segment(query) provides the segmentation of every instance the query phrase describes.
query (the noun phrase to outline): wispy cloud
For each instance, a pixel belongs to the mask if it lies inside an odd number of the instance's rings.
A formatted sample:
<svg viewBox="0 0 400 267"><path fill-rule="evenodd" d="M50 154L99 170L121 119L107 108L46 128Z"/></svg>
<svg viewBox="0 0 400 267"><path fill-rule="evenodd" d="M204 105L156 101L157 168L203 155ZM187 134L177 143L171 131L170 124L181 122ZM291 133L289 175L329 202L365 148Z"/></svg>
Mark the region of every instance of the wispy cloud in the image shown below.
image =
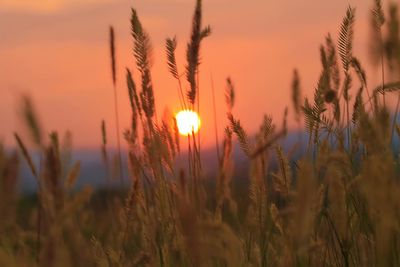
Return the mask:
<svg viewBox="0 0 400 267"><path fill-rule="evenodd" d="M33 0L35 1L29 0L2 0L1 3L0 10L12 10L34 12L49 13L61 10L67 8L85 5L90 5L103 3L111 1L109 0L87 0L83 1L77 0Z"/></svg>

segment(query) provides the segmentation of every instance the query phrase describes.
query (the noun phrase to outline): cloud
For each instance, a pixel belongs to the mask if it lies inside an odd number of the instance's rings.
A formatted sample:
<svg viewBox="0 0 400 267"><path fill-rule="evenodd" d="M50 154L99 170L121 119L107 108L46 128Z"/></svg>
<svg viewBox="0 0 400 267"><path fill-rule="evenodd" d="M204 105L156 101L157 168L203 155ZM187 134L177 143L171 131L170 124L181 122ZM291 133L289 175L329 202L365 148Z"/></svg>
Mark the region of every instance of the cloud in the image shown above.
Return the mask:
<svg viewBox="0 0 400 267"><path fill-rule="evenodd" d="M51 42L59 43L63 42L100 43L107 43L108 33L108 26L112 24L115 28L118 36L118 40L126 42L131 39L130 30L130 23L131 7L137 8L142 22L152 37L153 42L164 42L165 38L176 33L176 29L173 27L175 23L179 25L178 21L182 21L177 15L173 8L168 9L168 16L163 16L163 11L158 7L163 5L153 3L148 5L142 1L120 0L121 1L99 0L86 0L82 4L75 0L69 0L68 4L63 0L52 0L51 6L43 5L47 0L30 2L42 2L36 5L32 4L21 7L25 0L0 0L1 1L7 1L5 5L0 4L0 35L2 39L0 43L0 48L17 46L40 42ZM189 10L183 8L179 11L183 12ZM190 22L190 16L185 22ZM157 39L152 36L158 36Z"/></svg>
<svg viewBox="0 0 400 267"><path fill-rule="evenodd" d="M59 8L62 7L65 2L66 1L56 0L43 0L39 1L21 0L3 0L1 9L6 10L22 10L29 11L27 10L44 11L51 11Z"/></svg>
<svg viewBox="0 0 400 267"><path fill-rule="evenodd" d="M28 12L32 12L49 13L61 10L65 8L69 8L83 5L82 3L84 1L78 0L33 0L35 1L29 0L2 0L0 10L15 10ZM98 4L106 2L110 2L110 0L85 0L84 5Z"/></svg>

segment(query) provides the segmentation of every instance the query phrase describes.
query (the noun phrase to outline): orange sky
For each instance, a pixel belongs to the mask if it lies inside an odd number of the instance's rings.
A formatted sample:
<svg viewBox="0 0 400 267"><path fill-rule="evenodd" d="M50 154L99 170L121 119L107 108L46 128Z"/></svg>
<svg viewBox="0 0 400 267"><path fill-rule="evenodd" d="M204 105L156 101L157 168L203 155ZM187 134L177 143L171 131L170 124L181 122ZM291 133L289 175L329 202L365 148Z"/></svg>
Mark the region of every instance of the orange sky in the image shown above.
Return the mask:
<svg viewBox="0 0 400 267"><path fill-rule="evenodd" d="M177 110L179 101L175 82L168 73L164 48L165 38L176 35L178 40L178 61L181 71L185 67L184 56L195 0L138 0L134 1L92 0L47 0L43 1L21 0L0 0L0 138L8 145L13 145L12 132L22 130L17 114L19 94L26 93L31 94L45 130L72 130L75 147L98 147L101 141L100 132L100 121L105 118L108 126L110 145L115 144L112 90L108 41L108 28L109 24L115 25L118 69L118 85L122 128L128 128L130 116L124 68L130 66L138 83L132 51L132 39L130 33L130 7L136 8L144 26L150 35L154 50L154 65L152 72L159 118L167 105L173 111ZM218 120L221 133L225 122L224 88L226 76L231 76L236 88L236 102L234 114L250 132L256 130L265 112L272 115L280 126L284 107L290 105L290 87L293 67L299 68L303 89L308 96L316 84L320 70L319 55L319 46L329 31L335 38L348 4L357 7L354 54L360 58L365 66L369 66L367 55L368 27L368 13L372 1L360 0L338 0L332 1L310 0L299 1L291 0L274 1L262 0L203 0L204 22L212 26L213 34L203 42L201 53L200 79L203 145L208 146L214 143L210 75L214 77L216 91ZM367 68L371 80L374 70Z"/></svg>

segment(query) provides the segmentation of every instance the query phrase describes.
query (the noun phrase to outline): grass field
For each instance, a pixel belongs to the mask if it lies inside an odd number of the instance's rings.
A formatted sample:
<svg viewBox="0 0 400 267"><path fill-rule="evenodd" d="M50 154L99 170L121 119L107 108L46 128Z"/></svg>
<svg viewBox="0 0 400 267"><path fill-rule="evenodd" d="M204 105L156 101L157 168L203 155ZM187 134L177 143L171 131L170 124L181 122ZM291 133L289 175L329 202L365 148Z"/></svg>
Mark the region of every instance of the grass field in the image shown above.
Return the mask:
<svg viewBox="0 0 400 267"><path fill-rule="evenodd" d="M379 87L371 88L363 67L352 48L354 24L356 20L355 8L349 7L345 12L338 31L338 41L328 34L320 46L321 72L312 98L302 98L301 79L297 70L293 71L291 115L303 126L309 140L300 141L286 152L280 144L287 134L287 108L283 120L265 116L257 134L249 134L235 116L235 99L234 77L226 80L226 129L220 137L216 132L218 169L213 177L204 177L199 134L190 133L184 148L180 140L176 121L173 115L156 118L150 59L151 55L150 39L135 9L131 13L131 31L134 44L133 51L140 80L134 81L131 69L125 71L131 109L131 127L123 132L119 128L114 29L110 27L111 74L115 93L116 133L118 137L118 150L115 157L108 151L106 124L102 122L102 157L108 177L117 176L126 186L97 189L86 187L73 190L81 167L79 162L71 164L69 136L61 138L57 132L43 133L30 98L23 96L22 115L32 147L28 148L19 133L15 133L16 152L10 152L0 145L0 266L215 266L400 266L400 165L397 144L393 141L400 136L398 117L400 98L400 29L398 7L395 3L384 13L380 0L374 0L371 12L371 57L380 69L381 79ZM203 24L201 0L197 0L193 17L191 34L187 45L185 66L178 66L175 58L176 40L172 38L166 40L167 67L176 81L182 109L198 110L200 46L212 32L212 28ZM37 193L32 197L18 194L19 165L24 161L37 181ZM233 144L238 144L248 160L249 171L245 176L234 180ZM176 168L177 155L186 155L186 168ZM394 109L387 104L389 97L398 99ZM33 150L40 153L39 165L31 156ZM126 156L119 146L125 141L129 148ZM306 147L300 157L294 157L300 146ZM126 167L121 158L129 159Z"/></svg>

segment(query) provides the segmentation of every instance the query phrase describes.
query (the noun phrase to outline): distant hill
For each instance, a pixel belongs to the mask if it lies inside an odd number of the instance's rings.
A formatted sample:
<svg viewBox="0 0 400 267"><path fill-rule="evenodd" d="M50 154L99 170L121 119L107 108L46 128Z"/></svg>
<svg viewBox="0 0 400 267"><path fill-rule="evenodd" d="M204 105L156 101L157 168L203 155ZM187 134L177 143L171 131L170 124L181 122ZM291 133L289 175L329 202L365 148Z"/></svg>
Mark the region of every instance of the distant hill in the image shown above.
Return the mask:
<svg viewBox="0 0 400 267"><path fill-rule="evenodd" d="M75 161L80 161L81 165L80 174L76 184L77 189L85 185L90 185L95 187L116 186L120 185L119 181L115 180L107 183L107 171L102 161L100 149L78 149L73 151L69 161L71 166ZM212 178L215 177L218 167L217 157L215 147L201 150L202 165L204 176ZM247 177L249 162L244 154L241 150L238 144L235 143L233 153L235 171L234 178ZM36 182L29 169L25 161L22 158L20 172L20 190L27 193L36 191ZM301 146L298 145L296 153L292 156L297 158L299 156L301 147L305 147L306 135L299 132L290 132L287 137L280 142L285 151L290 151L300 138L303 142ZM177 168L187 169L187 155L182 152L176 161ZM32 152L32 156L36 166L39 166L39 154ZM123 154L124 167L127 166L126 150ZM110 158L117 153L115 150L108 150ZM127 168L125 168L125 182L128 183L128 177ZM10 151L13 149L7 149Z"/></svg>

